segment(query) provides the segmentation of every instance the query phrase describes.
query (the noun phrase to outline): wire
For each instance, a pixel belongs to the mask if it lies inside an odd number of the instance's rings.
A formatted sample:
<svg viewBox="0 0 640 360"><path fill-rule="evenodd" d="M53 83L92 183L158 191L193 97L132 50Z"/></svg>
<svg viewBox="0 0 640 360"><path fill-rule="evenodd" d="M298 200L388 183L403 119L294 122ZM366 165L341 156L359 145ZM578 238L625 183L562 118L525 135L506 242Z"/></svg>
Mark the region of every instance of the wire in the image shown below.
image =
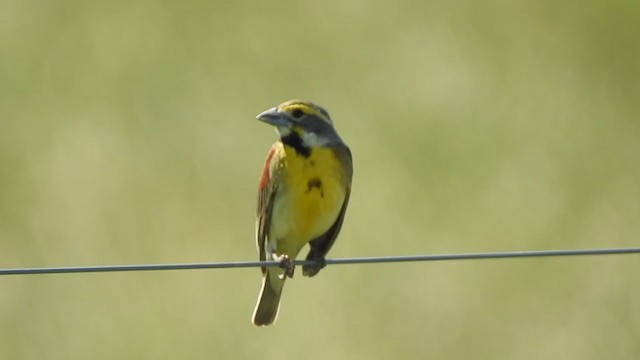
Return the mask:
<svg viewBox="0 0 640 360"><path fill-rule="evenodd" d="M612 248L590 249L560 250L525 251L450 254L430 255L401 256L367 257L353 258L327 259L326 264L330 265L347 264L386 263L455 260L490 259L546 257L602 255L640 254L640 246L631 248ZM85 273L108 272L139 271L180 270L238 268L246 268L268 266L281 266L278 261L241 261L239 262L222 262L163 264L93 266L27 268L0 269L0 275L58 274L67 273ZM314 265L311 261L299 260L292 262L296 265Z"/></svg>

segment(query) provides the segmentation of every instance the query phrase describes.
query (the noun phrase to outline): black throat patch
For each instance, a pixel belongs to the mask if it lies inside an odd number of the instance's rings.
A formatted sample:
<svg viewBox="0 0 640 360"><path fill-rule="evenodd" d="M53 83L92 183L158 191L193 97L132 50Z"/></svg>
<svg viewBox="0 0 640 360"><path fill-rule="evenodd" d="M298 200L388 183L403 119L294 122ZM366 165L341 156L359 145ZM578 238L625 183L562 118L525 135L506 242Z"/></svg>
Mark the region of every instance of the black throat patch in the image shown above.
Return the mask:
<svg viewBox="0 0 640 360"><path fill-rule="evenodd" d="M286 136L281 138L281 140L284 144L294 148L297 153L302 156L306 158L310 156L311 152L310 148L304 146L301 137L296 133L292 131L291 133Z"/></svg>

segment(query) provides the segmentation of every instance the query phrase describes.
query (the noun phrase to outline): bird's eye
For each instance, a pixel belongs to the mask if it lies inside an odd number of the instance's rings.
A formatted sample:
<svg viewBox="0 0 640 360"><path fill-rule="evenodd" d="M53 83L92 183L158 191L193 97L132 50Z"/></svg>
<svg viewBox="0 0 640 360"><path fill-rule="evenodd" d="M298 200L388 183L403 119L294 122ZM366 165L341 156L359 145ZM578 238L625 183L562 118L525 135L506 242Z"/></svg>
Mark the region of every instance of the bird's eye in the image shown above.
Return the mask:
<svg viewBox="0 0 640 360"><path fill-rule="evenodd" d="M293 117L297 119L301 118L304 114L304 112L300 109L294 109L291 114L292 114Z"/></svg>

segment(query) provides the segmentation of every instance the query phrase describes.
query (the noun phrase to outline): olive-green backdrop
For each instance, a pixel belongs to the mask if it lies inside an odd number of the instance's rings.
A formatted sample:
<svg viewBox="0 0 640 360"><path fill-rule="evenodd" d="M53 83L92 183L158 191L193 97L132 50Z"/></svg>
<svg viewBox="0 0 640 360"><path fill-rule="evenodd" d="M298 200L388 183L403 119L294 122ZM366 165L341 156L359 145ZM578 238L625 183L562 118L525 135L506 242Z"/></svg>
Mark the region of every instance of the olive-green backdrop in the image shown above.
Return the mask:
<svg viewBox="0 0 640 360"><path fill-rule="evenodd" d="M254 221L257 181L268 147L277 137L271 128L254 120L257 113L293 97L316 101L329 110L336 126L353 151L355 170L352 197L342 233L329 256L342 257L639 246L640 234L640 4L636 1L246 1L0 1L0 268L255 260ZM249 322L261 280L259 269L13 276L0 277L0 359L636 359L640 357L640 255L330 266L313 279L297 276L286 284L279 321L270 328L254 328Z"/></svg>

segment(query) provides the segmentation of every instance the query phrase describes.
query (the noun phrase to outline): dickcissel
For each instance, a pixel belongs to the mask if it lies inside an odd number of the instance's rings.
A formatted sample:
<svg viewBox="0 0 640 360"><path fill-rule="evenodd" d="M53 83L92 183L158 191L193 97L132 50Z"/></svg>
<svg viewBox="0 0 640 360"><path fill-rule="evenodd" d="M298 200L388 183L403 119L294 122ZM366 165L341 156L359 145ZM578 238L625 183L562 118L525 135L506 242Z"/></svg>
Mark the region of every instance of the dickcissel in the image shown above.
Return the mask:
<svg viewBox="0 0 640 360"><path fill-rule="evenodd" d="M325 258L341 229L350 193L352 177L352 157L349 149L337 133L326 110L310 101L291 100L258 114L257 119L275 127L279 138L269 150L259 183L256 229L257 244L260 261L280 261L281 267L261 267L263 276L261 290L251 321L257 326L269 325L276 320L285 279L293 276L294 267L292 262L305 245L309 244L309 252L305 259L315 264L303 266L303 275L313 277L326 265Z"/></svg>

